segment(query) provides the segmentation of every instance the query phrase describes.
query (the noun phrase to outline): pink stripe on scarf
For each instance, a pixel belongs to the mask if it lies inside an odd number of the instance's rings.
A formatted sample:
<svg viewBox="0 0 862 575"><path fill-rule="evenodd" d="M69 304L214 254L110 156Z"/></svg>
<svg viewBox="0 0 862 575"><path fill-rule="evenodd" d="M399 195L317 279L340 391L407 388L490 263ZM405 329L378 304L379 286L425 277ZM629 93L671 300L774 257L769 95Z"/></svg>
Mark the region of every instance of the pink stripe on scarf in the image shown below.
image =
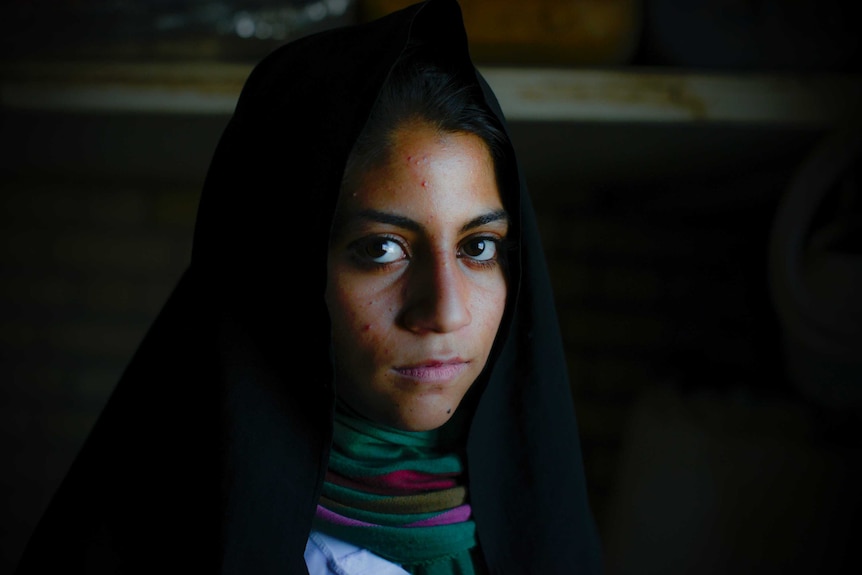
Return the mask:
<svg viewBox="0 0 862 575"><path fill-rule="evenodd" d="M379 527L379 525L365 522L349 518L331 511L318 504L316 514L320 518L328 522L335 524L358 527Z"/></svg>
<svg viewBox="0 0 862 575"><path fill-rule="evenodd" d="M457 523L469 520L471 513L471 508L469 504L464 504L427 519L404 525L404 527L427 527ZM335 524L357 527L380 527L380 525L353 519L334 512L318 504L316 514L320 518L328 522Z"/></svg>
<svg viewBox="0 0 862 575"><path fill-rule="evenodd" d="M325 480L330 483L365 492L386 495L408 495L436 490L447 489L457 486L457 482L453 476L438 475L409 470L401 470L378 476L371 476L356 478L347 478L328 469Z"/></svg>
<svg viewBox="0 0 862 575"><path fill-rule="evenodd" d="M372 485L407 491L425 491L445 489L457 486L454 478L411 470L398 470L387 474L373 477L367 477L361 478L362 482Z"/></svg>
<svg viewBox="0 0 862 575"><path fill-rule="evenodd" d="M467 521L471 515L471 508L469 504L464 504L430 518L405 525L405 527L422 527L444 525Z"/></svg>

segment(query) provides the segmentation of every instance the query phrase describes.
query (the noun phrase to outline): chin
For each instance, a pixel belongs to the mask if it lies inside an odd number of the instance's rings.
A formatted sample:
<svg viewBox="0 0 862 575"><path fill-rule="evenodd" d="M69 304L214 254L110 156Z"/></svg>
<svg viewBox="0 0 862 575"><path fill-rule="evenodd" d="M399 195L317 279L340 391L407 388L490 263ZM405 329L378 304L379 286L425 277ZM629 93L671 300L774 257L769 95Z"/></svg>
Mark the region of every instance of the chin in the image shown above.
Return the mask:
<svg viewBox="0 0 862 575"><path fill-rule="evenodd" d="M411 431L416 432L433 430L442 426L450 420L455 410L453 407L450 413L446 413L445 409L435 412L431 415L420 417L416 417L414 413L400 414L396 421L390 422L389 425L403 431Z"/></svg>

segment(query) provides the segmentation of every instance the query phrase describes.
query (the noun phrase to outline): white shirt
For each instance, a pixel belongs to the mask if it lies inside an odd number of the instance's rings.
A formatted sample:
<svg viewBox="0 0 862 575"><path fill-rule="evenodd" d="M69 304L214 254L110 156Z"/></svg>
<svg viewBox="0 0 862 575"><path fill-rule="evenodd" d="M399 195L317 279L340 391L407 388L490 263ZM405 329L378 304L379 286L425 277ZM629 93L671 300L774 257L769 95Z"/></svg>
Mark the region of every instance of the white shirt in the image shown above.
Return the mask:
<svg viewBox="0 0 862 575"><path fill-rule="evenodd" d="M314 530L312 529L307 542L304 556L310 575L410 575L407 571L395 564L365 549Z"/></svg>

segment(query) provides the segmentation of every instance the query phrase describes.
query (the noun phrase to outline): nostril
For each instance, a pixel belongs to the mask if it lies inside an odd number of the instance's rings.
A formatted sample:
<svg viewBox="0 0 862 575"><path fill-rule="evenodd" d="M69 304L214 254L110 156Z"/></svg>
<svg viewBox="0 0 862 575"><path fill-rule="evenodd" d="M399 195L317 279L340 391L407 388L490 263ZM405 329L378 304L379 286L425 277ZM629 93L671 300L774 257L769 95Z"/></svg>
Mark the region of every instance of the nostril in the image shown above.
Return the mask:
<svg viewBox="0 0 862 575"><path fill-rule="evenodd" d="M435 332L442 333L455 331L469 324L472 319L468 303L469 299L462 279L447 266L441 266L438 271L409 288L403 318L405 326L413 332Z"/></svg>

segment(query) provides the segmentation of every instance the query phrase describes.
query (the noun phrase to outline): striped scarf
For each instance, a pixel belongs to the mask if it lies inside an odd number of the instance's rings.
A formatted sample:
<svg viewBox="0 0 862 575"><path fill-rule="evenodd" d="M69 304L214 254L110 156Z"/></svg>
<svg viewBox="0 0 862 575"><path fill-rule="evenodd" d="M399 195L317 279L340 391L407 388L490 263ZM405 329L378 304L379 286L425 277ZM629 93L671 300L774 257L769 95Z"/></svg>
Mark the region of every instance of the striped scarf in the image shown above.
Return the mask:
<svg viewBox="0 0 862 575"><path fill-rule="evenodd" d="M328 469L313 525L319 531L354 544L400 565L413 575L475 575L471 552L476 547L475 528L464 482L462 458L453 452L442 452L439 448L439 431L407 432L375 424L339 404L335 415L333 444Z"/></svg>

